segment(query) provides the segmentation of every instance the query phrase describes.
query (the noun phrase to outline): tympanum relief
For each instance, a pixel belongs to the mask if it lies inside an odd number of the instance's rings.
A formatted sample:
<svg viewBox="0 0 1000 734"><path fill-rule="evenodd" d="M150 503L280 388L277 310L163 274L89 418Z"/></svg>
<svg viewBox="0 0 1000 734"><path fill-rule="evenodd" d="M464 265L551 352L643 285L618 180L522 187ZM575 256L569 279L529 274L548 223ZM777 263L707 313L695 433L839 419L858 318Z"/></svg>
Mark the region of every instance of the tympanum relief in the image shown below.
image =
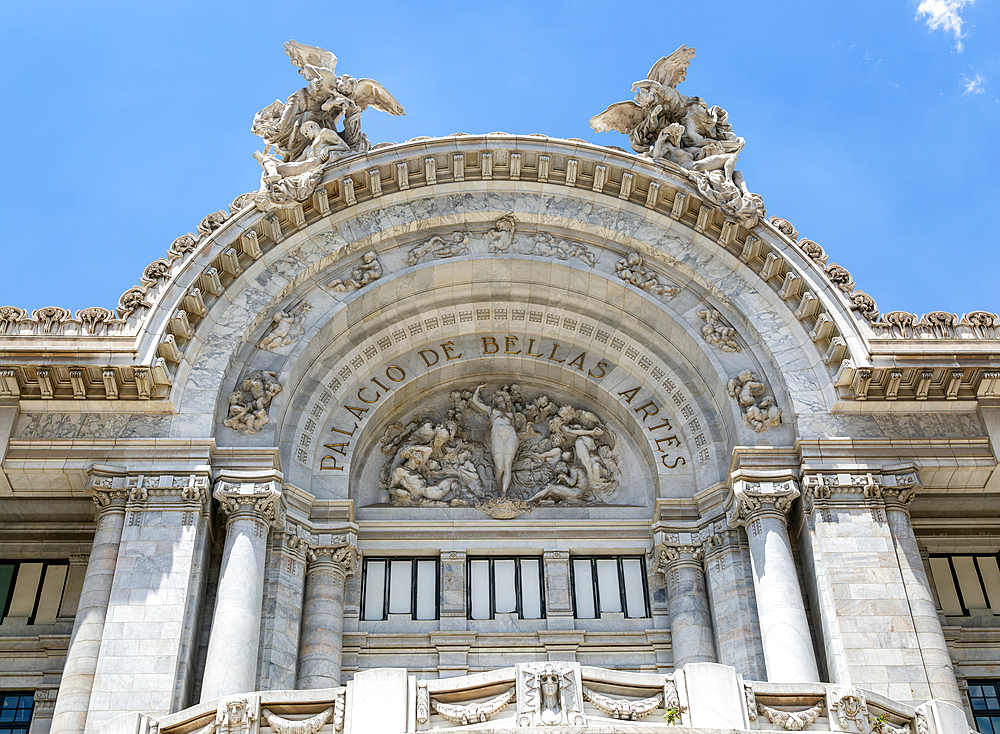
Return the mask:
<svg viewBox="0 0 1000 734"><path fill-rule="evenodd" d="M472 389L453 390L449 396L450 406L443 419L429 413L414 414L407 423L394 423L385 430L381 440L381 451L390 457L379 475L393 505L430 505L473 506L496 516L513 516L540 504L588 505L608 503L615 495L619 487L616 439L610 428L596 413L568 404L560 405L543 393L529 399L517 385L505 385L490 392L484 383Z"/></svg>
<svg viewBox="0 0 1000 734"><path fill-rule="evenodd" d="M634 101L617 102L590 120L591 127L598 132L614 130L628 135L632 148L642 156L676 165L695 185L701 197L748 228L753 228L766 213L760 196L749 191L741 173L735 170L738 153L744 148L745 140L734 135L725 110L717 106L709 108L701 98L680 94L675 87L685 79L688 66L695 55L695 49L682 46L672 54L657 61L650 70L646 79L633 83Z"/></svg>

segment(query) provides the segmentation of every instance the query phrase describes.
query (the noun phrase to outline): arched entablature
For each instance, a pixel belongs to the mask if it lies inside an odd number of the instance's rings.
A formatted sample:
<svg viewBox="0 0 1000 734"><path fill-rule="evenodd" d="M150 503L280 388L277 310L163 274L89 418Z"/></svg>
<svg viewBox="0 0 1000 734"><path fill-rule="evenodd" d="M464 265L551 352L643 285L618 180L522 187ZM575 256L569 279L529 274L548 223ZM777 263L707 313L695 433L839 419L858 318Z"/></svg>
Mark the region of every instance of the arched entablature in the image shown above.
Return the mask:
<svg viewBox="0 0 1000 734"><path fill-rule="evenodd" d="M536 137L489 135L426 140L377 149L330 168L319 193L299 208L263 214L234 201L233 214L203 227L204 233L179 249L142 294L149 308L137 306L126 315L136 323L138 352L147 364L165 356L171 371L182 365L192 339L197 347L203 319L220 304L245 302L245 290L254 288L256 275L275 266L294 279L287 256L321 231L329 233L321 247L332 260L350 253L349 244L367 240L374 246L396 236L395 230L438 218L461 221L477 211L503 209L489 197L512 194L516 210L536 214L542 222L561 217L571 222L571 231L591 230L622 245L629 240L648 257L703 272L705 282L715 282L720 300L745 301L738 310L755 316L759 311L758 294L786 325L800 327L804 343L815 342L826 362L836 367L850 354L856 366L867 364L867 326L851 312L849 297L853 288L849 275L827 267L826 256L816 244L802 239L782 220L759 224L751 233L699 201L696 194L676 171L624 153L578 142ZM712 260L725 264L720 273L736 270L745 281L744 293L736 293L712 273Z"/></svg>

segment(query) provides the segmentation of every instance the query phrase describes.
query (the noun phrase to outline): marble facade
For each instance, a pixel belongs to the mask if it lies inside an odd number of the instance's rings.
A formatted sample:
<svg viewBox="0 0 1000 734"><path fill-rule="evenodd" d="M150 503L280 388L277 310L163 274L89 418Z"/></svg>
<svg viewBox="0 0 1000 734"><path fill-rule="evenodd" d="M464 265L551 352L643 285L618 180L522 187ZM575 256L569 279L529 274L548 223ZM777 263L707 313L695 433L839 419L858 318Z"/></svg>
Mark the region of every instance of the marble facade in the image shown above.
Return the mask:
<svg viewBox="0 0 1000 734"><path fill-rule="evenodd" d="M454 135L372 147L338 116L326 119L324 153L272 130L290 158L266 161L263 185L177 239L112 309L0 309L0 561L28 570L34 561L69 559L56 613L23 612L16 584L0 628L0 689L35 692L31 734L424 731L437 728L656 732L668 728L952 734L969 731L967 680L1000 678L1000 629L988 604L949 615L927 570L929 555L998 555L1000 532L993 518L1000 482L1000 321L995 314L883 313L822 248L748 198L738 211L717 202L724 180L703 180L666 158L538 135ZM486 617L472 613L474 561L535 558L542 614L511 612L490 594ZM366 616L377 563L435 561L434 593L406 608ZM295 44L289 54L315 93L360 117L323 50ZM617 561L622 592L592 615L583 613L584 572ZM620 559L643 559L630 583Z"/></svg>

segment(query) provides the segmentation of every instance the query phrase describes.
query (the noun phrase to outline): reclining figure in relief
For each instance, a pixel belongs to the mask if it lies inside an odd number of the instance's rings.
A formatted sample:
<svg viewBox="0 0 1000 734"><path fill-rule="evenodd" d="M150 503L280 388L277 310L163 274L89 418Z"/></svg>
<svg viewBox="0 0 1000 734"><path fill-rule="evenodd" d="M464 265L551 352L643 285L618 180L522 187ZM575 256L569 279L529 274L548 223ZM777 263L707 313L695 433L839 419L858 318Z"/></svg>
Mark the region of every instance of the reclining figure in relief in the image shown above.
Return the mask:
<svg viewBox="0 0 1000 734"><path fill-rule="evenodd" d="M631 146L641 156L674 164L682 169L705 200L747 228L752 228L766 215L761 197L749 191L741 173L735 169L738 154L746 142L733 133L726 110L716 106L709 108L701 98L682 95L674 88L685 79L688 66L695 55L695 49L682 46L669 56L662 58L653 65L647 79L633 83L634 101L617 102L590 120L591 128L598 132L614 130L628 135Z"/></svg>
<svg viewBox="0 0 1000 734"><path fill-rule="evenodd" d="M393 115L404 115L404 109L378 82L370 79L357 79L335 73L337 57L324 49L289 41L284 46L285 52L309 84L294 93L283 103L279 99L255 115L251 131L265 141L265 149L254 154L264 171L260 190L253 201L261 211L292 207L312 196L327 166L345 157L367 151L370 147L368 139L361 131L361 115L369 106Z"/></svg>
<svg viewBox="0 0 1000 734"><path fill-rule="evenodd" d="M560 405L544 394L528 401L517 385L505 385L488 394L482 384L471 390L454 390L449 395L451 406L443 420L430 413L418 414L407 422L391 424L383 433L381 451L389 457L379 476L392 504L472 506L490 513L490 502L519 506L523 510L543 502L576 505L607 504L618 488L619 459L615 451L616 438L608 426L594 413L568 404Z"/></svg>

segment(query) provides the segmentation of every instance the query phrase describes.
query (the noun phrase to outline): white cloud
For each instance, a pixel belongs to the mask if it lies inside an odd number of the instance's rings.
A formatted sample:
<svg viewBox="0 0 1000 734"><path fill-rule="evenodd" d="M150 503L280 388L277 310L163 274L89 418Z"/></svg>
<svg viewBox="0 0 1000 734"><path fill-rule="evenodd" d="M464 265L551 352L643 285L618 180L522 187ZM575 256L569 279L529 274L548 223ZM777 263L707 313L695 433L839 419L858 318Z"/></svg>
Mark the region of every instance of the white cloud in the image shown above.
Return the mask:
<svg viewBox="0 0 1000 734"><path fill-rule="evenodd" d="M982 94L985 90L983 84L986 80L979 74L977 74L972 78L965 76L962 83L964 87L963 95L976 94Z"/></svg>
<svg viewBox="0 0 1000 734"><path fill-rule="evenodd" d="M953 34L956 40L956 50L961 52L964 47L960 39L964 37L962 30L963 21L959 13L964 6L973 4L976 0L920 0L917 10L917 17L927 16L927 24L933 30L942 29L949 33Z"/></svg>

